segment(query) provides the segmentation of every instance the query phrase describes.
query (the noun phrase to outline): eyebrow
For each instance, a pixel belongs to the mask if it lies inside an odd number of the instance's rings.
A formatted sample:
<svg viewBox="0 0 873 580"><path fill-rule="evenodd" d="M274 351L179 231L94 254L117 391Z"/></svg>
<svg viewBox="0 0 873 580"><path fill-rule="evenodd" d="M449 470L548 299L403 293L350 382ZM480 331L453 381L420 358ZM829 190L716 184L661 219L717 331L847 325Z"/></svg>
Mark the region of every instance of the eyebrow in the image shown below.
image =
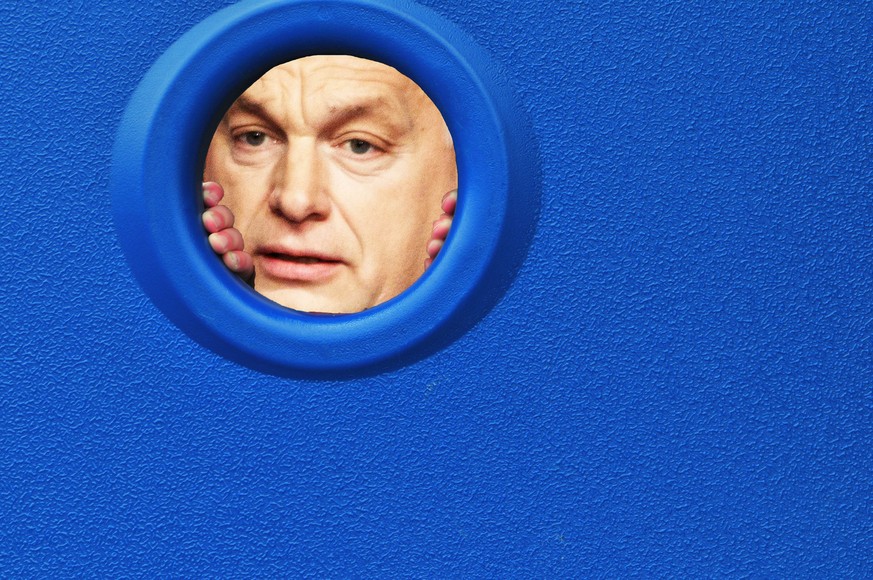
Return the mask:
<svg viewBox="0 0 873 580"><path fill-rule="evenodd" d="M325 121L321 122L319 128L320 132L331 133L356 120L370 118L386 127L389 131L392 138L396 139L411 131L414 125L414 121L408 113L394 103L391 98L384 95L378 95L373 97L355 98L336 104L326 104L327 113ZM259 100L243 94L237 99L229 110L228 115L236 110L259 117L278 128L282 128L283 124L278 122L274 114Z"/></svg>
<svg viewBox="0 0 873 580"><path fill-rule="evenodd" d="M381 96L372 97L334 105L328 105L328 119L324 126L324 130L331 132L357 120L370 119L388 128L394 139L410 131L413 125L413 121L403 109L396 106L392 99Z"/></svg>
<svg viewBox="0 0 873 580"><path fill-rule="evenodd" d="M229 115L236 110L259 117L278 127L280 125L275 118L265 106L261 102L243 94L238 98L228 110L224 120L226 121Z"/></svg>

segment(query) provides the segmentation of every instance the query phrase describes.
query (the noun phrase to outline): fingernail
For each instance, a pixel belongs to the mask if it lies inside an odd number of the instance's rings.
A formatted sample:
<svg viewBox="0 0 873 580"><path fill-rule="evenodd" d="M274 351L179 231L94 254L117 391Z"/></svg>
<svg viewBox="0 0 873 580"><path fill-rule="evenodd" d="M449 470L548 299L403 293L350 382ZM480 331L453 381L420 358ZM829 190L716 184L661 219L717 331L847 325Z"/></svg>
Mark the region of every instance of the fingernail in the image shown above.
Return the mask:
<svg viewBox="0 0 873 580"><path fill-rule="evenodd" d="M211 245L216 252L222 253L226 250L227 246L227 242L224 238L216 233L212 233L208 238Z"/></svg>
<svg viewBox="0 0 873 580"><path fill-rule="evenodd" d="M215 190L215 185L210 182L204 182L203 185L203 191L204 199L209 203L214 203L217 199L217 193Z"/></svg>

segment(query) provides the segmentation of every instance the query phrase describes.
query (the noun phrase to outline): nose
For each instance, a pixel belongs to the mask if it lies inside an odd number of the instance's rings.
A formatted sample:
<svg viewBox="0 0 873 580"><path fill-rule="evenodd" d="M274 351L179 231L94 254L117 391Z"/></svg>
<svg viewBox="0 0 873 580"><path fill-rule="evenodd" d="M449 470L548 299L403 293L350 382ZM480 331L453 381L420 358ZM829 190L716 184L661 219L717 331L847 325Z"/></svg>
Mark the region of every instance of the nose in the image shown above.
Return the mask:
<svg viewBox="0 0 873 580"><path fill-rule="evenodd" d="M285 158L278 163L275 169L275 176L269 202L272 211L293 222L303 222L309 220L322 220L327 218L331 207L325 166L319 157L316 143L306 140L302 142L289 142Z"/></svg>

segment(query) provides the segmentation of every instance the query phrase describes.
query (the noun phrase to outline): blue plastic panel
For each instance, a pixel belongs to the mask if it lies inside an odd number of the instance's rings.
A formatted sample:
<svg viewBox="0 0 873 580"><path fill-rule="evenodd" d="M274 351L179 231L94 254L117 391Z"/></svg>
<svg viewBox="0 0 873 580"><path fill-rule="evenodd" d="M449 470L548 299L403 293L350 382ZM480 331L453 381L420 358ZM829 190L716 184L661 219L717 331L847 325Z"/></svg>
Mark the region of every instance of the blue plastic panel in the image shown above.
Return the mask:
<svg viewBox="0 0 873 580"><path fill-rule="evenodd" d="M868 2L555 1L421 0L488 54L531 122L541 168L541 211L527 256L497 303L475 325L429 356L385 372L333 381L282 378L238 364L191 339L157 308L134 276L118 237L110 181L115 141L126 108L147 72L174 43L232 2L223 0L0 2L0 185L0 237L5 245L0 288L0 577L596 578L661 577L871 578L871 499L873 495L873 121L872 5ZM176 213L184 232L195 210L193 182L173 185L192 206ZM223 274L211 264L202 279Z"/></svg>

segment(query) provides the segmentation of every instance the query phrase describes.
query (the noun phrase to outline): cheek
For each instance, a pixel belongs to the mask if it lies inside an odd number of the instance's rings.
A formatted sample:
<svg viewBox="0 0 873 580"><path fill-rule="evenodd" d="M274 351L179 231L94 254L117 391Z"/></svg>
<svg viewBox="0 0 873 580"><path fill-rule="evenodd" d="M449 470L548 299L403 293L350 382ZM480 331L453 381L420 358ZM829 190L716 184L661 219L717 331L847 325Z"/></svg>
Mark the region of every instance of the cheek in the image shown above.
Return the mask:
<svg viewBox="0 0 873 580"><path fill-rule="evenodd" d="M329 189L336 215L332 217L337 228L346 230L346 243L359 245L363 257L364 271L368 277L380 276L390 269L390 264L403 258L405 252L404 243L408 241L411 217L403 204L399 203L399 196L406 194L403 183L392 176L384 174L364 179L350 176L338 170L331 175Z"/></svg>
<svg viewBox="0 0 873 580"><path fill-rule="evenodd" d="M221 185L225 193L224 197L221 203L229 208L234 215L236 228L240 230L244 235L256 212L259 199L263 197L259 194L268 188L271 171L267 168L260 168L242 167L234 162L229 151L220 144L213 143L206 157L204 168L204 180L213 181Z"/></svg>
<svg viewBox="0 0 873 580"><path fill-rule="evenodd" d="M405 183L387 193L388 201L369 207L365 218L367 227L366 252L373 260L372 267L393 284L401 284L404 288L413 282L422 273L420 266L426 257L426 244L429 239L431 222L438 217L438 206L429 207L428 198L416 190L417 183Z"/></svg>
<svg viewBox="0 0 873 580"><path fill-rule="evenodd" d="M219 165L218 160L219 154L216 149L218 149L214 138L207 152L204 165L203 177L204 181L211 181L218 182L218 177L217 170Z"/></svg>

